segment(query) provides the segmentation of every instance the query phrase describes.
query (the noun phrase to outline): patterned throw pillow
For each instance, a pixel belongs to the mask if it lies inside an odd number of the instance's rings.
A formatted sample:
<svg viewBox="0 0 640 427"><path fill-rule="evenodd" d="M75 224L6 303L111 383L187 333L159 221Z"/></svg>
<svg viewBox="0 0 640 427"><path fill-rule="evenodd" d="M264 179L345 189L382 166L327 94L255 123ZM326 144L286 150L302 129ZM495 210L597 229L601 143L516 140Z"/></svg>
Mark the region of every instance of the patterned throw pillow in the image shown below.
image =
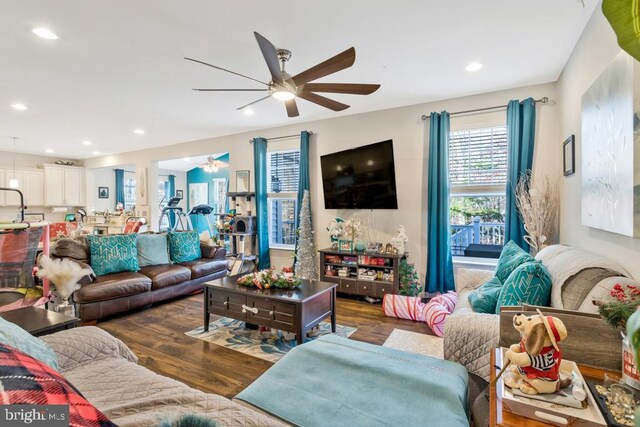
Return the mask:
<svg viewBox="0 0 640 427"><path fill-rule="evenodd" d="M172 232L168 233L170 254L171 262L178 263L192 261L201 258L201 253L199 235L197 231L193 230L194 231L180 232Z"/></svg>
<svg viewBox="0 0 640 427"><path fill-rule="evenodd" d="M0 318L0 344L11 346L16 348L50 366L54 369L58 371L58 360L54 351L50 348L48 344L41 340L15 324Z"/></svg>
<svg viewBox="0 0 640 427"><path fill-rule="evenodd" d="M0 344L0 406L12 404L21 405L69 405L69 425L74 426L99 427L118 427L84 398L64 377L49 366L21 351L10 346Z"/></svg>
<svg viewBox="0 0 640 427"><path fill-rule="evenodd" d="M511 273L502 287L496 308L496 314L499 314L501 306L516 306L526 304L541 306L548 306L550 301L552 284L551 278L545 266L540 261L533 261L524 263L518 267Z"/></svg>
<svg viewBox="0 0 640 427"><path fill-rule="evenodd" d="M468 297L470 303L474 311L480 313L485 313L494 314L496 311L497 302L503 285L497 277L494 277L486 282L478 288L470 293Z"/></svg>
<svg viewBox="0 0 640 427"><path fill-rule="evenodd" d="M139 270L137 254L137 234L123 235L89 236L89 242L91 257L91 265L96 275L100 276L112 273L131 271L135 272Z"/></svg>
<svg viewBox="0 0 640 427"><path fill-rule="evenodd" d="M527 262L536 260L530 254L526 252L515 243L513 241L509 241L504 247L498 261L495 272L495 276L499 279L501 283L505 283L509 275L520 265Z"/></svg>

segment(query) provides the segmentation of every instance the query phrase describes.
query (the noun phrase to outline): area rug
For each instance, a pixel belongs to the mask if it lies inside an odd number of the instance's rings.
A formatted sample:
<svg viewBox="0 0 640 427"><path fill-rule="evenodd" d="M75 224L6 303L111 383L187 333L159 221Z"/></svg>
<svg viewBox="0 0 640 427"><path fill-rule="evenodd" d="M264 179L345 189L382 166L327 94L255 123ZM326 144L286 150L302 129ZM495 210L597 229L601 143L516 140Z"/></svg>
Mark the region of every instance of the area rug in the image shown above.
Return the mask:
<svg viewBox="0 0 640 427"><path fill-rule="evenodd" d="M436 336L425 334L412 332L399 329L394 329L382 346L393 348L399 350L420 354L433 357L440 359L444 359L443 338Z"/></svg>
<svg viewBox="0 0 640 427"><path fill-rule="evenodd" d="M236 320L229 318L222 318L210 323L208 332L204 332L204 327L200 327L186 333L186 335L199 339L275 363L290 350L296 346L295 335L272 329L265 332L254 330L246 329L243 321ZM311 331L305 339L305 343L314 340L319 336L331 334L331 324L326 322L321 322L317 328ZM357 329L352 327L336 325L336 335L347 338L353 334Z"/></svg>

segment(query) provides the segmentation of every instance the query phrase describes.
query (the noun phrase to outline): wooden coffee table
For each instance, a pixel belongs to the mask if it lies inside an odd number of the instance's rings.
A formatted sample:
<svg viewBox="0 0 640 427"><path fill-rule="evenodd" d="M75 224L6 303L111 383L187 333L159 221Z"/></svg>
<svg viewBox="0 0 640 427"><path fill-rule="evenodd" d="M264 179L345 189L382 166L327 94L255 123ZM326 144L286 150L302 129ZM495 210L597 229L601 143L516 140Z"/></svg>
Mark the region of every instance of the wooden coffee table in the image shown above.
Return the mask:
<svg viewBox="0 0 640 427"><path fill-rule="evenodd" d="M40 308L30 306L0 313L0 317L19 326L35 336L41 336L76 327L80 325L80 319L63 314Z"/></svg>
<svg viewBox="0 0 640 427"><path fill-rule="evenodd" d="M298 345L302 343L307 331L316 326L327 316L331 317L332 332L336 332L336 284L317 281L304 280L300 287L293 289L268 289L264 290L242 286L236 283L239 276L230 276L205 283L204 303L204 330L208 332L211 313L218 315L244 321L250 324L255 324L295 333Z"/></svg>

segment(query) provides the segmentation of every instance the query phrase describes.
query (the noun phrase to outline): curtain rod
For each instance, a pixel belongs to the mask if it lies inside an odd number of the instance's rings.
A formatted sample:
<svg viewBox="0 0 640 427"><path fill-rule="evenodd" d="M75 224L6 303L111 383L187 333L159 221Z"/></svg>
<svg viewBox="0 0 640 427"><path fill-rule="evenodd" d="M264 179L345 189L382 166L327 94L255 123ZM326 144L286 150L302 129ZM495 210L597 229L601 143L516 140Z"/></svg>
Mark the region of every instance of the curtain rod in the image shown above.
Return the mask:
<svg viewBox="0 0 640 427"><path fill-rule="evenodd" d="M300 134L292 134L294 135L288 135L276 137L268 138L266 138L267 143L269 141L294 138L296 137L300 137ZM309 131L308 132L309 135L313 135L313 132ZM250 139L249 142L252 143L253 143L253 139Z"/></svg>
<svg viewBox="0 0 640 427"><path fill-rule="evenodd" d="M498 106L489 107L474 109L450 113L450 116L466 114L472 113L489 111L494 110L507 108L509 105L502 105ZM548 104L550 101L548 97L543 97L537 100L534 100L534 104L540 103L543 104ZM430 118L426 115L422 115L420 119L424 121Z"/></svg>

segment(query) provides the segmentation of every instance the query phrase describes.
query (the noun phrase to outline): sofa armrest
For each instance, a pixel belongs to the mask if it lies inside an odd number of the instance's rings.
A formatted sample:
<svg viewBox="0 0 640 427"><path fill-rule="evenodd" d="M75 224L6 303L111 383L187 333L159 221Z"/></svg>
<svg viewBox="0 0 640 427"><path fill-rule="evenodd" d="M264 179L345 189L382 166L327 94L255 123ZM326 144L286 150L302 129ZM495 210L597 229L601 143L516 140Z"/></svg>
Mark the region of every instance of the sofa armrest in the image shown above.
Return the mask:
<svg viewBox="0 0 640 427"><path fill-rule="evenodd" d="M226 248L219 246L214 246L203 243L200 244L202 258L220 260L224 260L226 257Z"/></svg>
<svg viewBox="0 0 640 427"><path fill-rule="evenodd" d="M134 363L137 363L138 358L123 342L101 329L93 326L87 326L70 329L41 337L54 351L58 357L60 371L64 372L74 368L92 363L97 360L112 358L122 358Z"/></svg>
<svg viewBox="0 0 640 427"><path fill-rule="evenodd" d="M459 292L466 289L475 289L492 278L494 276L494 272L490 270L460 268L454 270L455 283L456 291Z"/></svg>
<svg viewBox="0 0 640 427"><path fill-rule="evenodd" d="M445 324L444 339L443 343L445 359L458 363L466 367L469 372L477 375L488 381L490 374L490 352L498 346L500 337L500 316L494 314L472 313L454 314L447 317Z"/></svg>

